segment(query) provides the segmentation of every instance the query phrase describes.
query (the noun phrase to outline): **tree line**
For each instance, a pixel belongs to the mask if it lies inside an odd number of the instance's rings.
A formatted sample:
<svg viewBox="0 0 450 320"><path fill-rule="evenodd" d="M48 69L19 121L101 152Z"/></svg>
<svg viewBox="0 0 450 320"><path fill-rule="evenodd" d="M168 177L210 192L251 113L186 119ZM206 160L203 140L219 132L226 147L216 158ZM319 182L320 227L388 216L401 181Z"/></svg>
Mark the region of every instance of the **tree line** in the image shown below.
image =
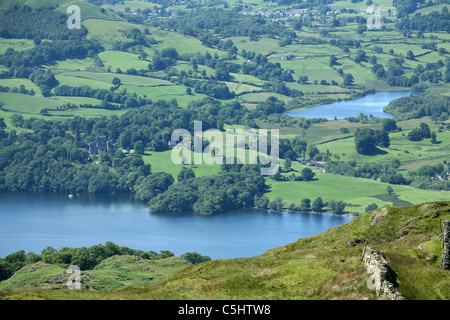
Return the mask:
<svg viewBox="0 0 450 320"><path fill-rule="evenodd" d="M212 9L205 12L194 12L167 20L152 20L152 26L168 28L174 31L199 38L205 45L210 46L217 45L220 40L213 35L218 35L222 37L245 36L255 37L263 35L276 36L281 36L288 31L277 22L269 22L260 17L243 15L234 11L221 9Z"/></svg>
<svg viewBox="0 0 450 320"><path fill-rule="evenodd" d="M421 95L414 95L393 100L383 109L383 111L394 115L397 119L402 120L422 118L422 117L429 116L433 121L437 122L441 121L444 122L448 120L448 116L450 113L450 97L442 95L437 95L423 94Z"/></svg>
<svg viewBox="0 0 450 320"><path fill-rule="evenodd" d="M443 164L438 164L434 166L429 165L425 165L415 170L410 171L405 175L399 172L400 161L394 160L389 164L382 165L380 164L370 164L366 163L358 166L354 161L345 162L343 161L329 161L325 167L326 172L342 175L376 180L395 185L407 185L421 189L440 190L450 191L450 167L448 162L444 160Z"/></svg>
<svg viewBox="0 0 450 320"><path fill-rule="evenodd" d="M423 32L430 32L443 31L450 32L450 14L446 6L442 8L441 12L434 11L426 15L418 14L410 17L406 16L401 20L396 23L396 27L400 30L417 30ZM413 4L415 1L412 1Z"/></svg>

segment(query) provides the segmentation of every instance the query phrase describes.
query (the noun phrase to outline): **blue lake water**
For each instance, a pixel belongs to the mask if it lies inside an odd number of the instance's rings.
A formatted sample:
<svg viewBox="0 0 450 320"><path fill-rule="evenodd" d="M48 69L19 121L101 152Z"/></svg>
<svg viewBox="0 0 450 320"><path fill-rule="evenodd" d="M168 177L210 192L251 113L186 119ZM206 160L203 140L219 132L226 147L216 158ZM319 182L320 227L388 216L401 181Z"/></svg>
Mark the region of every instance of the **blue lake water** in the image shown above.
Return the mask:
<svg viewBox="0 0 450 320"><path fill-rule="evenodd" d="M326 118L331 120L335 118L339 119L343 119L347 117L355 117L362 113L368 116L371 114L375 117L384 118L394 118L391 114L383 112L383 108L389 104L393 100L411 95L411 92L405 91L399 92L380 92L373 94L367 95L361 98L346 101L342 101L296 111L285 112L285 114L295 117L314 118Z"/></svg>
<svg viewBox="0 0 450 320"><path fill-rule="evenodd" d="M169 215L165 214L151 214L146 204L136 201L129 195L86 195L74 196L71 200L67 195L50 193L0 193L0 258L19 250L38 253L48 246L58 249L65 247L86 247L111 241L121 246L148 251L170 250L176 255L195 251L203 255L208 255L213 259L226 258L252 257L260 254L271 248L290 243L302 238L313 236L331 228L350 221L351 217L328 214L306 213L271 212L263 210L236 210L212 216L202 216L190 214Z"/></svg>

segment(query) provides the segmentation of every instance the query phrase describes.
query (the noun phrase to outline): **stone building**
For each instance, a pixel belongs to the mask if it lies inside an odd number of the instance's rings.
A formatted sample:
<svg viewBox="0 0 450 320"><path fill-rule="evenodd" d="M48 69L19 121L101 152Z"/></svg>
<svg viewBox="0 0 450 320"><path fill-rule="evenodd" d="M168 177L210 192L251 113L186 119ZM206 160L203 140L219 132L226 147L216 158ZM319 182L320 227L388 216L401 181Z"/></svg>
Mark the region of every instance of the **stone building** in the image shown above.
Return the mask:
<svg viewBox="0 0 450 320"><path fill-rule="evenodd" d="M106 137L104 136L99 136L97 140L98 141L87 143L87 147L90 154L97 155L98 155L102 152L106 152L111 151L109 150L116 151L117 150L118 144L106 139Z"/></svg>

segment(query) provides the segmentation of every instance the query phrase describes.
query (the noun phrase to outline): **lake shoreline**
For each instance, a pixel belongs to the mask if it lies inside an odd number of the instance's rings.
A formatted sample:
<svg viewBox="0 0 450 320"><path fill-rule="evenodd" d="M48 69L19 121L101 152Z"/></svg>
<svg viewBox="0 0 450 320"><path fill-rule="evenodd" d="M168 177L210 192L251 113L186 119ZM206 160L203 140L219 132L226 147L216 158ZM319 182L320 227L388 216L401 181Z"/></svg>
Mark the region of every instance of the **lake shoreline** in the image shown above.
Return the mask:
<svg viewBox="0 0 450 320"><path fill-rule="evenodd" d="M299 213L300 214L326 214L338 216L353 217L358 217L350 212L348 213L339 214L326 210L321 212L309 211L303 211L284 209L280 211L255 207L248 208L242 207L243 208L230 209L220 213L212 214L199 214L194 211L174 212L151 212L148 205L148 201L141 200L135 197L135 193L130 192L118 193L91 193L87 192L73 195L60 192L34 191L0 191L0 195L5 194L39 194L46 195L44 194L58 195L62 197L62 198L67 197L68 201L76 199L81 196L89 198L90 197L101 197L105 196L110 197L118 197L129 198L131 204L132 203L139 204L148 207L150 214L157 215L184 215L207 216L215 216L224 214L238 210L258 210L265 211L269 213L276 212L285 212L293 214Z"/></svg>
<svg viewBox="0 0 450 320"><path fill-rule="evenodd" d="M344 119L350 117L358 117L361 113L368 116L373 113L383 115L382 117L376 115L373 117L385 118L394 118L396 117L383 111L384 107L394 100L414 94L408 87L409 90L376 91L365 94L358 94L357 96L346 99L337 99L328 103L321 103L294 109L288 110L283 113L292 117L298 117L310 119L319 119L324 118L328 120L339 119ZM385 102L380 99L380 103L387 103L379 109L377 106L377 110L364 110L364 103L368 104L371 103L370 98L373 97L387 95L385 94L393 95L392 99L388 98ZM351 104L352 101L361 103L361 106L358 106L358 110L354 110ZM314 114L313 109L318 113L313 116L307 114L309 113ZM338 113L348 113L338 117L337 118ZM370 101L360 101L365 99ZM319 114L322 110L323 114ZM332 111L334 115L330 115Z"/></svg>
<svg viewBox="0 0 450 320"><path fill-rule="evenodd" d="M243 209L233 210L211 216L198 215L191 212L187 214L152 214L145 202L134 200L133 196L82 194L69 199L68 194L28 192L0 192L0 256L6 256L20 250L28 252L39 252L48 246L58 249L65 247L86 247L109 241L119 245L146 251L154 251L169 250L176 255L194 251L209 256L213 259L222 259L248 257L258 255L270 249L319 234L329 229L352 220L354 217L325 213L274 211L262 209Z"/></svg>

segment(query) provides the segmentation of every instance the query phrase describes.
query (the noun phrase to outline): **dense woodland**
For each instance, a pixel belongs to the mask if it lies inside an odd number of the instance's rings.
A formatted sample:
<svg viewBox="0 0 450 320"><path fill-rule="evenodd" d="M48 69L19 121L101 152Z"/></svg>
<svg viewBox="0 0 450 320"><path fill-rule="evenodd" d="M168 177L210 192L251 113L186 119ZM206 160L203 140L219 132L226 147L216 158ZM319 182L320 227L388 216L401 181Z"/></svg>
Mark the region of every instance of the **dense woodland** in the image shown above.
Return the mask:
<svg viewBox="0 0 450 320"><path fill-rule="evenodd" d="M54 40L79 40L88 34L88 30L83 26L78 30L70 30L66 27L67 15L53 10L57 7L49 6L45 6L34 8L24 5L14 5L7 9L0 12L0 37L5 38L33 39L37 43L43 39Z"/></svg>
<svg viewBox="0 0 450 320"><path fill-rule="evenodd" d="M432 120L436 122L440 121L444 122L447 121L450 114L450 97L446 96L424 95L414 95L407 97L397 99L389 103L389 105L384 108L384 111L395 115L397 119L408 119L419 118L427 116L431 117Z"/></svg>
<svg viewBox="0 0 450 320"><path fill-rule="evenodd" d="M406 30L410 31L413 30L417 30L423 32L430 32L443 31L450 32L450 14L448 11L447 7L443 7L442 12L432 12L426 15L419 14L415 15L411 18L405 18L398 22L396 25L399 30Z"/></svg>
<svg viewBox="0 0 450 320"><path fill-rule="evenodd" d="M254 165L235 166L239 168L229 172L223 172L213 176L185 179L179 183L171 185L166 191L153 198L150 202L150 210L153 212L194 212L200 214L214 214L223 212L227 210L242 208L252 208L257 206L255 199L262 197L267 188L264 177L260 173L258 166Z"/></svg>
<svg viewBox="0 0 450 320"><path fill-rule="evenodd" d="M172 19L164 21L154 21L152 25L157 26L167 27L172 30L201 39L205 44L210 46L218 44L220 40L212 34L220 35L224 37L239 36L245 36L256 37L262 35L281 36L288 31L279 24L275 22L268 22L263 18L252 16L246 16L234 11L220 9L196 14L185 15L177 19Z"/></svg>
<svg viewBox="0 0 450 320"><path fill-rule="evenodd" d="M399 162L394 160L391 164L386 165L376 164L366 164L359 166L355 162L331 161L326 165L325 170L330 173L376 180L395 185L409 185L413 187L421 189L440 190L450 191L450 181L446 173L450 171L450 164L445 160L443 164L431 165L425 165L405 175L399 169Z"/></svg>
<svg viewBox="0 0 450 320"><path fill-rule="evenodd" d="M144 148L155 151L169 150L168 142L174 129L185 128L193 131L193 121L203 121L202 125L204 130L211 128L222 128L224 123L238 123L248 118L248 110L236 103L223 105L219 102L206 100L187 109L176 107L162 101L140 109L132 110L120 117L98 118L89 119L77 117L64 121L49 121L32 118L26 120L20 115L14 115L11 120L14 127L26 129L26 133L16 134L15 129L8 132L0 128L0 191L45 191L78 193L83 192L101 193L120 192L137 192L137 197L146 201L168 189L173 182L166 174L152 173L150 165L144 164L142 157L138 152L128 156L121 151L103 153L99 156L90 156L86 148L86 143L96 141L98 136L104 136L110 140L118 142L120 148L140 150ZM260 182L249 184L259 186ZM201 209L202 214L209 211Z"/></svg>

